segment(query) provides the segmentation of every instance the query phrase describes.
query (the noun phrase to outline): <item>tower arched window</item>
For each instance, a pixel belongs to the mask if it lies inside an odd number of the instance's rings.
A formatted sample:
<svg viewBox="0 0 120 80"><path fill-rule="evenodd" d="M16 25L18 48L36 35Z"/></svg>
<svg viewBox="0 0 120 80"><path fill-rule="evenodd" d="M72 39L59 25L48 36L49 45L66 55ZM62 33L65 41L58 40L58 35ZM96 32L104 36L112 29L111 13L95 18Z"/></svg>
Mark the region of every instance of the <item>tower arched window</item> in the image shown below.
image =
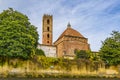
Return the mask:
<svg viewBox="0 0 120 80"><path fill-rule="evenodd" d="M46 42L49 43L49 41Z"/></svg>
<svg viewBox="0 0 120 80"><path fill-rule="evenodd" d="M48 39L50 37L48 33L47 36Z"/></svg>
<svg viewBox="0 0 120 80"><path fill-rule="evenodd" d="M50 24L50 20L48 18L47 23L48 24Z"/></svg>
<svg viewBox="0 0 120 80"><path fill-rule="evenodd" d="M47 27L47 31L50 31L49 27Z"/></svg>

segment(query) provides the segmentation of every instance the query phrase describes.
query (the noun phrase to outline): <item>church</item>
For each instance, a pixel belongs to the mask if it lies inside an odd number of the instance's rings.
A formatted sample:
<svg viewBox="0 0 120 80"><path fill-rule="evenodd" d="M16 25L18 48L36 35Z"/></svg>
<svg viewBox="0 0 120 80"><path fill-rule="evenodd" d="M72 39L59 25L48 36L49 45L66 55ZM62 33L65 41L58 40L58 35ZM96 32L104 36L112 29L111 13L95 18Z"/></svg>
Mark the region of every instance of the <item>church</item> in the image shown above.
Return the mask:
<svg viewBox="0 0 120 80"><path fill-rule="evenodd" d="M72 58L70 59L74 58L75 54L74 55L75 50L90 50L90 45L88 43L88 38L85 38L81 33L74 29L72 27L69 22L66 28L63 32L53 44L53 16L51 15L45 15L47 14L43 15L42 24L42 44L40 44L39 43L38 48L43 50L47 58L48 57L57 57Z"/></svg>

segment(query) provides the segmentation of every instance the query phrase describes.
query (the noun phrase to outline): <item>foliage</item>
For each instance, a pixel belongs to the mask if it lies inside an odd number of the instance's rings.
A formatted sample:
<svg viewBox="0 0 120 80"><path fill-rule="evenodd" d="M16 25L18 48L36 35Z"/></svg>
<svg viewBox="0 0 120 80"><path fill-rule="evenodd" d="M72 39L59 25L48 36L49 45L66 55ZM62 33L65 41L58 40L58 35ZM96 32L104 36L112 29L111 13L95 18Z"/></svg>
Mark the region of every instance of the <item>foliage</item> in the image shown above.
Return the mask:
<svg viewBox="0 0 120 80"><path fill-rule="evenodd" d="M100 56L102 60L103 60L110 65L115 65L120 64L120 32L116 31L113 31L110 38L109 36L107 39L106 38L104 42L102 42L102 46L100 50Z"/></svg>
<svg viewBox="0 0 120 80"><path fill-rule="evenodd" d="M19 12L14 10L11 8L7 9L9 10L4 10L0 15L0 56L4 57L19 58L27 59L31 57L35 54L35 52L38 42L38 37L37 28L35 26L31 25L27 16L22 14L22 13Z"/></svg>
<svg viewBox="0 0 120 80"><path fill-rule="evenodd" d="M38 49L37 47L36 52L37 55L45 56L44 51L42 49Z"/></svg>
<svg viewBox="0 0 120 80"><path fill-rule="evenodd" d="M47 57L43 56L36 56L33 58L37 61L34 61L41 65L42 68L50 68L50 67L55 65L58 64L59 60L58 58Z"/></svg>
<svg viewBox="0 0 120 80"><path fill-rule="evenodd" d="M91 51L80 50L76 50L75 53L77 60L78 58L85 59L90 59L92 57L91 53L92 55Z"/></svg>
<svg viewBox="0 0 120 80"><path fill-rule="evenodd" d="M99 54L99 52L92 52L92 55L91 60L96 61L101 61Z"/></svg>

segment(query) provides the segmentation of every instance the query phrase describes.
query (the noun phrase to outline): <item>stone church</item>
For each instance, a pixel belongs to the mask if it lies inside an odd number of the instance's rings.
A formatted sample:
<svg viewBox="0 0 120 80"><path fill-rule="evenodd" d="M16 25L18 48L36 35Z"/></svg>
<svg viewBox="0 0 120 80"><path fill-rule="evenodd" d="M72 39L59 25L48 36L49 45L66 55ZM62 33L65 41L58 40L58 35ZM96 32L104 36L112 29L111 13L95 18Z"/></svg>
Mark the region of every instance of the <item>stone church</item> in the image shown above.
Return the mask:
<svg viewBox="0 0 120 80"><path fill-rule="evenodd" d="M42 26L42 44L40 44L39 43L38 48L43 50L44 51L46 56L49 57L62 57L67 58L65 57L72 58L76 55L74 54L75 50L90 50L90 45L88 43L88 39L83 36L82 34L75 30L74 30L70 24L69 22L68 24L65 31L64 31L54 43L52 42L53 40L53 16L51 15L43 15Z"/></svg>

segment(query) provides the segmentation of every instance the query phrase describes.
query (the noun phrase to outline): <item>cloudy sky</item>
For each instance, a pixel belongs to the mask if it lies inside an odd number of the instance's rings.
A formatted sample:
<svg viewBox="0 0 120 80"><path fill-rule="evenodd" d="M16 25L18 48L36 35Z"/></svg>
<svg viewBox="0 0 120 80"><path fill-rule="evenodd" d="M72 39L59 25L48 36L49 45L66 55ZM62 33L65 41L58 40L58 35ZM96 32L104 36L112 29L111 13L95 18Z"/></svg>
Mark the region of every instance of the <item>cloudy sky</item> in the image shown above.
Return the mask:
<svg viewBox="0 0 120 80"><path fill-rule="evenodd" d="M31 23L37 27L38 27L39 37L40 38L39 43L41 43L41 38L42 38L41 34L42 30L42 18L43 14L49 14L53 15L53 26L54 30L53 32L54 36L53 40L55 41L66 28L66 27L69 21L70 22L72 27L73 28L80 32L82 34L87 38L88 38L88 42L90 43L91 49L93 51L99 51L99 50L101 46L101 41L104 41L105 39L105 38L109 37L111 32L114 30L120 31L120 0L0 0L0 13L4 10L8 9L9 7L21 12L29 17Z"/></svg>

